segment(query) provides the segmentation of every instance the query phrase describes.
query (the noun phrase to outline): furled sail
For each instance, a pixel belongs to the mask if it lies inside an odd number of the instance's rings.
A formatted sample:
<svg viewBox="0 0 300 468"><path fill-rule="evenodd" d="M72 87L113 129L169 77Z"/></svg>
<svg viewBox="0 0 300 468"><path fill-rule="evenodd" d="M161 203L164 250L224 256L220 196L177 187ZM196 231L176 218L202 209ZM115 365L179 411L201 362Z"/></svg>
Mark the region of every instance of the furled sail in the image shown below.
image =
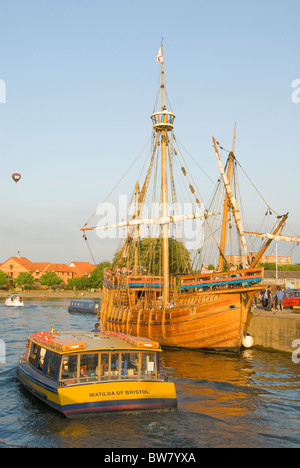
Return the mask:
<svg viewBox="0 0 300 468"><path fill-rule="evenodd" d="M300 242L300 237L296 236L292 236L276 235L268 233L263 233L245 232L251 235L255 235L255 236L263 238L267 238L271 240L279 241L292 242Z"/></svg>
<svg viewBox="0 0 300 468"><path fill-rule="evenodd" d="M206 218L212 216L220 215L222 213L205 212L203 213L194 213L181 215L167 216L163 216L158 218L142 219L133 219L129 221L124 221L119 223L108 225L92 227L93 228L81 228L82 231L88 230L109 229L119 227L133 226L140 225L163 225L171 223L174 223L185 220L191 220L201 218Z"/></svg>

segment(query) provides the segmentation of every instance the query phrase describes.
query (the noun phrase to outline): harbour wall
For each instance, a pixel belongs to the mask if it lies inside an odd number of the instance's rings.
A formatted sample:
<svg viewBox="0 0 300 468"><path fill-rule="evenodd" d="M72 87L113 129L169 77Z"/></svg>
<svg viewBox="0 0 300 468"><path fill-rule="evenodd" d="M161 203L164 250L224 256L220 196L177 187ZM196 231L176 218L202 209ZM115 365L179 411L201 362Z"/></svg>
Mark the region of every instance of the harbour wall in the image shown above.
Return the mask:
<svg viewBox="0 0 300 468"><path fill-rule="evenodd" d="M251 320L250 325L247 331L253 338L253 346L267 348L273 350L293 353L300 345L300 313L285 308L283 312L264 311L264 309L254 308L252 310L253 316ZM299 343L295 343L295 340L299 340Z"/></svg>

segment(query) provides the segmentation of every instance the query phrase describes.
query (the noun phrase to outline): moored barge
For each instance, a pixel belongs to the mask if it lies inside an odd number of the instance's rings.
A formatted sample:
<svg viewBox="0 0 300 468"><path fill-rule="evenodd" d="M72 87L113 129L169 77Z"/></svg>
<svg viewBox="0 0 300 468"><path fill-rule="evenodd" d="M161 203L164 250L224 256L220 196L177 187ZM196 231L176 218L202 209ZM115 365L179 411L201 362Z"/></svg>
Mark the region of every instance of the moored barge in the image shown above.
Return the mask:
<svg viewBox="0 0 300 468"><path fill-rule="evenodd" d="M70 312L79 312L94 313L96 314L100 312L101 304L101 302L97 300L89 299L72 299L70 303L68 310Z"/></svg>

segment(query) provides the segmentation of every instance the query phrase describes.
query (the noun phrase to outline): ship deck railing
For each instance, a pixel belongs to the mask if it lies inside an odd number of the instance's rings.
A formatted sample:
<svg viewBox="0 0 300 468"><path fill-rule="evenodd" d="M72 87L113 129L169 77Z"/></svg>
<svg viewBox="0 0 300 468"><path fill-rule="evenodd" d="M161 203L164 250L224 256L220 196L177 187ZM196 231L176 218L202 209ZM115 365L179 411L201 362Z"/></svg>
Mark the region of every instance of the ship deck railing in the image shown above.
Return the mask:
<svg viewBox="0 0 300 468"><path fill-rule="evenodd" d="M147 274L140 274L136 275L131 273L127 274L119 273L121 274L110 274L105 272L104 274L103 281L106 287L110 289L116 289L139 288L141 289L146 288L157 289L159 290L163 288L163 277L159 275Z"/></svg>
<svg viewBox="0 0 300 468"><path fill-rule="evenodd" d="M245 271L245 269L239 270L232 270L225 272L217 272L215 273L211 272L198 275L189 275L180 277L180 290L183 291L195 289L197 290L202 289L204 290L211 289L246 287L252 286L263 281L264 276L263 272L263 268L250 268Z"/></svg>
<svg viewBox="0 0 300 468"><path fill-rule="evenodd" d="M170 290L185 291L215 289L226 288L247 287L252 286L263 281L264 276L263 272L264 268L248 268L250 269L232 270L224 272L212 272L201 274L171 276L169 284ZM104 273L103 284L109 289L151 289L162 290L163 286L163 277L158 275L146 274L139 275L131 274L112 274Z"/></svg>

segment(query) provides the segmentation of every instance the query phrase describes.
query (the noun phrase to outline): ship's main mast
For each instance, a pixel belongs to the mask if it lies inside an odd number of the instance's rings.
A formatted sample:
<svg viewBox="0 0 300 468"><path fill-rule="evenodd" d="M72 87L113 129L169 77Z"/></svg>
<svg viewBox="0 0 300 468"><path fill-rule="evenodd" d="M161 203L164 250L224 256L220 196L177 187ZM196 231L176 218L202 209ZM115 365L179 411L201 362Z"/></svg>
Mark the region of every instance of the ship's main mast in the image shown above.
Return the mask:
<svg viewBox="0 0 300 468"><path fill-rule="evenodd" d="M164 76L164 69L162 47L162 43L158 54L157 59L161 64L161 112L154 112L151 116L154 130L159 133L159 137L161 145L161 168L162 176L161 180L162 202L162 217L167 219L168 215L168 196L167 173L167 154L166 149L168 137L168 131L172 130L175 116L173 113L166 110L165 101ZM163 296L163 305L164 309L169 301L169 225L167 221L162 225L163 251Z"/></svg>

